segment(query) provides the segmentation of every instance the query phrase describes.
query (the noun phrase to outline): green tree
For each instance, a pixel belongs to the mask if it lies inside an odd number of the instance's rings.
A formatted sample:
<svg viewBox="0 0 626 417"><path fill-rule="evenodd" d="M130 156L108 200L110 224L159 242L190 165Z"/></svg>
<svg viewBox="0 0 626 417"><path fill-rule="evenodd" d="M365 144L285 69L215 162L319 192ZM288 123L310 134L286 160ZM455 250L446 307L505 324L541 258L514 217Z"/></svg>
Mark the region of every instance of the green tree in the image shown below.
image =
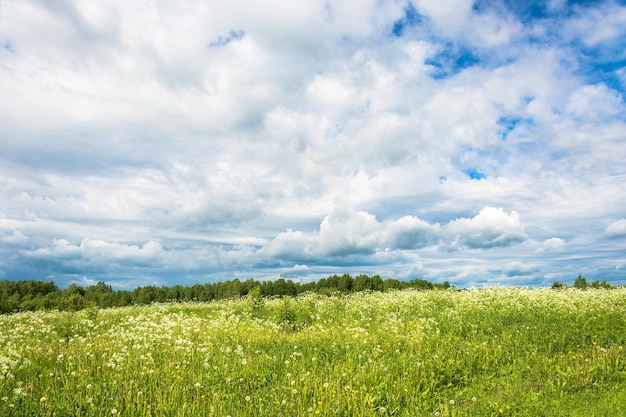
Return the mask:
<svg viewBox="0 0 626 417"><path fill-rule="evenodd" d="M577 278L575 279L573 287L580 289L586 289L588 285L586 278L579 274Z"/></svg>
<svg viewBox="0 0 626 417"><path fill-rule="evenodd" d="M84 296L79 293L73 293L63 298L60 306L62 310L67 311L75 312L84 309L86 305L85 301Z"/></svg>
<svg viewBox="0 0 626 417"><path fill-rule="evenodd" d="M563 283L558 281L554 281L551 287L553 289L561 289L566 287L567 286Z"/></svg>
<svg viewBox="0 0 626 417"><path fill-rule="evenodd" d="M264 306L264 300L263 296L261 292L261 288L258 284L257 286L248 291L247 298L248 307L254 312L257 312L262 310Z"/></svg>

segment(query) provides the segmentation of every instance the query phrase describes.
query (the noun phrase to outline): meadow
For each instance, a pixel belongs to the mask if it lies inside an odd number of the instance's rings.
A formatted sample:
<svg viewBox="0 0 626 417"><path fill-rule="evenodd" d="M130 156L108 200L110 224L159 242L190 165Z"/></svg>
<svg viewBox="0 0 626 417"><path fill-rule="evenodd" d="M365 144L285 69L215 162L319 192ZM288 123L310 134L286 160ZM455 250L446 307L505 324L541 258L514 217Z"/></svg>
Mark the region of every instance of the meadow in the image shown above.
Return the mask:
<svg viewBox="0 0 626 417"><path fill-rule="evenodd" d="M365 292L332 296L313 294L266 299L253 292L247 298L199 303L167 303L106 309L25 312L0 316L0 416L467 416L618 416L626 410L626 287L607 290L500 288L462 291L454 290Z"/></svg>

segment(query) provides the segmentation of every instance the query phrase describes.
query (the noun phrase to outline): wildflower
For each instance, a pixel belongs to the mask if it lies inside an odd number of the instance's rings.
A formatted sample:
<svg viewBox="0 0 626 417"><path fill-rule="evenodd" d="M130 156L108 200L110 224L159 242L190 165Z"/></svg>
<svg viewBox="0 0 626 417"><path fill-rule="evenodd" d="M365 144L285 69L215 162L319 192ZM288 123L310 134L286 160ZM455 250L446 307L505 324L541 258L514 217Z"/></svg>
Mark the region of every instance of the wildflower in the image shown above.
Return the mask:
<svg viewBox="0 0 626 417"><path fill-rule="evenodd" d="M47 398L45 397L41 397L40 402L43 403L47 401Z"/></svg>
<svg viewBox="0 0 626 417"><path fill-rule="evenodd" d="M293 389L292 392L293 394L297 394L298 390L297 392L297 389Z"/></svg>
<svg viewBox="0 0 626 417"><path fill-rule="evenodd" d="M115 408L111 410L111 414L114 415L118 414L117 413L117 408L116 410Z"/></svg>
<svg viewBox="0 0 626 417"><path fill-rule="evenodd" d="M193 385L197 388L198 388L202 385L198 382L197 382Z"/></svg>
<svg viewBox="0 0 626 417"><path fill-rule="evenodd" d="M251 397L250 396L246 396L245 399L245 401L250 401Z"/></svg>
<svg viewBox="0 0 626 417"><path fill-rule="evenodd" d="M246 363L248 363L246 359L244 359L246 358L242 359L241 363L243 364L241 365L245 365L244 366L248 364Z"/></svg>
<svg viewBox="0 0 626 417"><path fill-rule="evenodd" d="M454 399L452 399L449 401L450 405L454 405L455 403Z"/></svg>

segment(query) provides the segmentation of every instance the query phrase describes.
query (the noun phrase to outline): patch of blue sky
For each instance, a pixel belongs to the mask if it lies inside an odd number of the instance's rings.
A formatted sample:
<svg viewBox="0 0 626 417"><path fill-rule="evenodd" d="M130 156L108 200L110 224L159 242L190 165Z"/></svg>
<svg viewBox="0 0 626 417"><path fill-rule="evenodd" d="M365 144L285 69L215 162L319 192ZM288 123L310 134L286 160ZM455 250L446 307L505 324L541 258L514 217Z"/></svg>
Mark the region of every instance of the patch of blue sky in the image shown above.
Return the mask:
<svg viewBox="0 0 626 417"><path fill-rule="evenodd" d="M217 47L226 45L231 42L237 40L242 40L246 33L242 30L231 30L228 35L224 36L220 36L215 40L209 43L209 47Z"/></svg>
<svg viewBox="0 0 626 417"><path fill-rule="evenodd" d="M400 37L404 35L406 29L419 24L423 21L424 17L419 13L410 2L406 8L405 8L403 17L395 21L391 31L391 35L395 37Z"/></svg>
<svg viewBox="0 0 626 417"><path fill-rule="evenodd" d="M475 168L470 168L463 171L471 180L479 180L484 179L488 176Z"/></svg>
<svg viewBox="0 0 626 417"><path fill-rule="evenodd" d="M626 34L618 39L613 40L612 42L594 47L581 47L578 60L579 66L577 73L585 78L592 83L604 83L609 87L618 91L623 94L626 93L626 87L620 74L626 67Z"/></svg>
<svg viewBox="0 0 626 417"><path fill-rule="evenodd" d="M500 127L499 134L502 140L507 140L510 135L517 127L522 126L530 126L534 125L533 119L529 118L524 118L516 116L502 116L497 120L496 124Z"/></svg>
<svg viewBox="0 0 626 417"><path fill-rule="evenodd" d="M578 9L588 7L597 7L603 3L611 2L611 0L567 0L560 4L550 0L476 0L473 6L473 10L479 13L492 9L500 9L504 8L514 15L518 20L524 24L531 24L536 21L550 18L570 16L578 12Z"/></svg>
<svg viewBox="0 0 626 417"><path fill-rule="evenodd" d="M506 9L508 12L513 14L522 23L527 24L540 19L544 19L550 16L550 9L546 0L476 0L473 5L473 10L478 13L482 13L494 9L499 10Z"/></svg>
<svg viewBox="0 0 626 417"><path fill-rule="evenodd" d="M431 67L430 75L435 79L443 79L448 78L459 73L465 69L473 66L480 65L482 61L479 56L467 47L456 45L452 43L447 43L442 51L431 57L425 60L425 64Z"/></svg>

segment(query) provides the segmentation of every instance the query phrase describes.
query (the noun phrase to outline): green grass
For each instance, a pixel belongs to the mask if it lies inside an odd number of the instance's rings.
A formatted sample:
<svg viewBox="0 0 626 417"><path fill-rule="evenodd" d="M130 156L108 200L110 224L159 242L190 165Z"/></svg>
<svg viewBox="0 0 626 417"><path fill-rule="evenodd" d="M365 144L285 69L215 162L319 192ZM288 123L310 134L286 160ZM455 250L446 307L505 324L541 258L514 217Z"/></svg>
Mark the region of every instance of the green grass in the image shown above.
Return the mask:
<svg viewBox="0 0 626 417"><path fill-rule="evenodd" d="M615 416L626 410L626 289L603 290L497 289L489 290L364 293L334 297L308 295L286 301L277 299L253 302L241 300L207 303L168 304L77 312L39 312L0 316L0 415L5 416L345 416Z"/></svg>

